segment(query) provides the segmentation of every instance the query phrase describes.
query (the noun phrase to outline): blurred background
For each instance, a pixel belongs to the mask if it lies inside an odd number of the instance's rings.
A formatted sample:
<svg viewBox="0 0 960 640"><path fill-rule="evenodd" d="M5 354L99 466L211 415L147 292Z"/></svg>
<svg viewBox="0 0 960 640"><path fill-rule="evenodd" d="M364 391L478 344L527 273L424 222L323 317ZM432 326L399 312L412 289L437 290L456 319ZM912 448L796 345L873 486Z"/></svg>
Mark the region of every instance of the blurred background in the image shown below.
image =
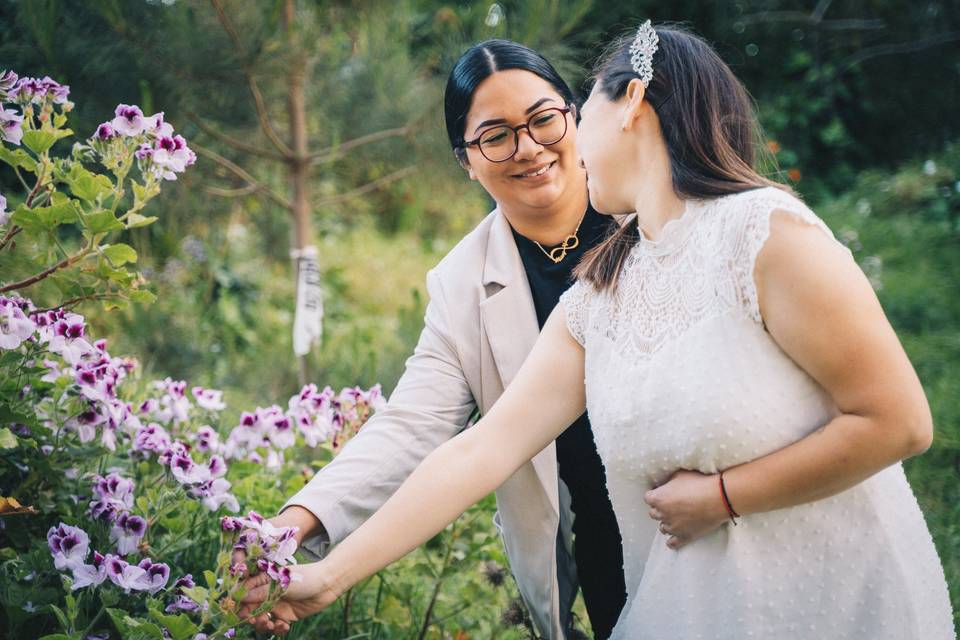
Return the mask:
<svg viewBox="0 0 960 640"><path fill-rule="evenodd" d="M267 405L296 391L303 375L321 385L394 385L422 327L425 273L491 209L491 202L455 163L443 129L442 89L453 62L470 44L492 37L509 38L536 48L552 61L575 89L582 89L589 67L607 41L646 19L681 22L711 41L756 99L768 147L779 161L774 176L798 190L853 251L881 299L927 390L938 431L931 451L904 463L931 527L950 583L955 610L960 610L960 144L960 1L891 0L603 2L552 0L502 2L262 0L0 0L0 68L68 83L77 108L71 124L85 138L122 103L140 105L146 114L162 111L200 156L195 168L167 187L150 212L161 220L126 239L140 254L139 266L159 299L153 304L108 311L92 304L82 308L98 335L111 336L111 352L136 355L151 376L185 378L192 384L225 390L231 406ZM301 363L293 355L291 333L295 288L291 246L317 244L325 297L324 342ZM308 155L300 164L284 161L284 153L300 142ZM14 177L3 174L0 192L16 189ZM296 184L307 186L303 199L295 197Z"/></svg>

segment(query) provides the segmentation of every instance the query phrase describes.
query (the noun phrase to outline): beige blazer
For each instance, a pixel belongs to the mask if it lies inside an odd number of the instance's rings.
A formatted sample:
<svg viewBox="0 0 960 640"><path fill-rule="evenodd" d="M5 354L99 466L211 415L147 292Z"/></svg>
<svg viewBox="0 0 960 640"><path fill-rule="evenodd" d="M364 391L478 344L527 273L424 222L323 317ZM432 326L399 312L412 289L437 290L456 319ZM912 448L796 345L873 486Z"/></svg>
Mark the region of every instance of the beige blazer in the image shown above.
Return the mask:
<svg viewBox="0 0 960 640"><path fill-rule="evenodd" d="M304 547L320 556L357 528L385 502L413 470L435 448L462 430L476 407L486 414L513 378L538 338L539 329L528 281L507 219L495 209L427 275L429 297L423 332L385 409L377 413L329 464L285 504L306 507L321 520L329 538L305 541ZM520 592L540 633L551 640L565 639L577 583L571 548L569 495L559 476L554 443L525 464L496 491L498 509L494 521L501 534Z"/></svg>

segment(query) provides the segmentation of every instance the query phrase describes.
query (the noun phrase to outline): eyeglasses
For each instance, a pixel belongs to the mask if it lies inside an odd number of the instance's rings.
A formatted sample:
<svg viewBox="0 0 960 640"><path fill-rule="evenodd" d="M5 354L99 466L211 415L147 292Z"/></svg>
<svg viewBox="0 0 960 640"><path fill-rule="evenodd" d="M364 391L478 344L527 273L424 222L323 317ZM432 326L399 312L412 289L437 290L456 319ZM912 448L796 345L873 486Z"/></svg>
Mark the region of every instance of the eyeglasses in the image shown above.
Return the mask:
<svg viewBox="0 0 960 640"><path fill-rule="evenodd" d="M566 135L568 124L566 114L571 112L571 107L543 109L533 114L526 123L515 127L500 125L486 129L480 133L478 137L470 141L464 141L463 147L476 145L487 160L497 163L506 161L512 158L519 148L519 129L526 129L531 139L539 145L552 145L560 141Z"/></svg>

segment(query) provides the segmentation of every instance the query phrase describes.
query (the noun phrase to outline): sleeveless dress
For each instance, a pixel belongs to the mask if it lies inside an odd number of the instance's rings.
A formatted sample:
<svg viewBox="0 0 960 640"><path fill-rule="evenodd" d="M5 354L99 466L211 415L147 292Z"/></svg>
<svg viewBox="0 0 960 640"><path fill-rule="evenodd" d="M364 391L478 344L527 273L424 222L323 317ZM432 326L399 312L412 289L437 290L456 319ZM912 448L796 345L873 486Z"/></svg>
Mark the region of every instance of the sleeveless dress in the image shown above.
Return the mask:
<svg viewBox="0 0 960 640"><path fill-rule="evenodd" d="M753 272L757 255L768 237L771 212L781 210L832 235L826 225L798 199L776 188L764 188L710 200L688 201L683 216L667 223L658 242L642 238L627 257L616 294L598 293L586 282L578 282L561 297L570 333L584 347L587 406L623 541L627 599L611 640L693 640L796 639L943 640L956 638L945 576L929 531L899 462L847 490L827 499L770 512L747 515L674 552L649 515L643 495L681 467L709 474L764 456L805 437L840 413L827 392L778 347L762 324Z"/></svg>

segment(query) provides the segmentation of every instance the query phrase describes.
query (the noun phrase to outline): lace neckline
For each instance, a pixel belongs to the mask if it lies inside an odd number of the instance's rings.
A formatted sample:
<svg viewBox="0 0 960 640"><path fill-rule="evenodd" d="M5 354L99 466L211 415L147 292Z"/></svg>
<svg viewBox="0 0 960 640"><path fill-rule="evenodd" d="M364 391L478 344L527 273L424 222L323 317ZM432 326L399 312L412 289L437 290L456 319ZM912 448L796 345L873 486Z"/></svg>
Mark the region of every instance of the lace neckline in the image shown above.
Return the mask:
<svg viewBox="0 0 960 640"><path fill-rule="evenodd" d="M681 215L668 221L663 227L658 240L651 240L640 230L640 240L636 246L638 252L647 255L662 256L676 251L684 242L691 232L701 207L697 206L699 202L687 198L684 202L684 209Z"/></svg>

